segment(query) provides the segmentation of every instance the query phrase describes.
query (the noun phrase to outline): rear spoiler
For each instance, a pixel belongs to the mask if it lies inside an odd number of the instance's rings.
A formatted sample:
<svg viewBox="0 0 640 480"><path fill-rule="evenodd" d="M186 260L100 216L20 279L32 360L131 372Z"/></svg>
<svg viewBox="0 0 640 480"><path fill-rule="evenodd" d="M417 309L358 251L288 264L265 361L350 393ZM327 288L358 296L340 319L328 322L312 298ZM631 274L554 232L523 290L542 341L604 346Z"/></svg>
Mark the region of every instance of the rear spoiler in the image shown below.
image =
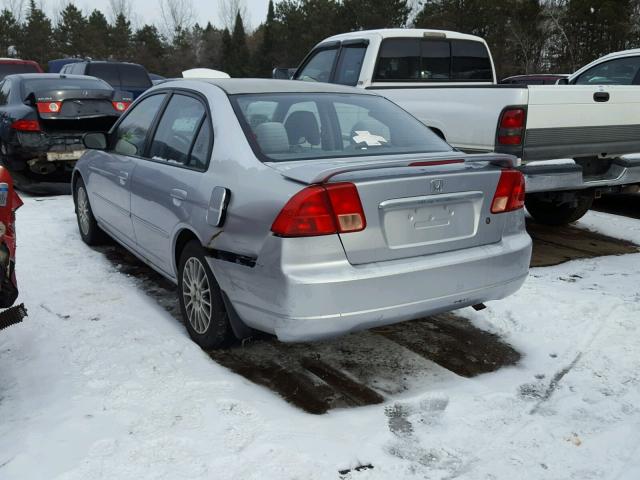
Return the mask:
<svg viewBox="0 0 640 480"><path fill-rule="evenodd" d="M117 92L111 89L65 89L61 90L50 90L34 92L27 97L28 99L32 95L36 102L42 102L63 101L73 99L79 100L86 99L105 99L112 100Z"/></svg>
<svg viewBox="0 0 640 480"><path fill-rule="evenodd" d="M332 177L340 174L364 170L406 167L419 162L422 167L429 167L428 163L433 162L435 168L450 160L461 160L461 163L487 163L502 168L513 168L519 165L519 159L512 155L492 153L488 154L464 154L456 155L456 152L448 152L444 154L436 154L419 157L415 156L398 158L391 160L380 160L373 157L364 158L360 160L349 160L337 162L334 158L331 162L319 160L280 162L265 162L265 164L276 170L286 178L306 184L314 184L326 182Z"/></svg>

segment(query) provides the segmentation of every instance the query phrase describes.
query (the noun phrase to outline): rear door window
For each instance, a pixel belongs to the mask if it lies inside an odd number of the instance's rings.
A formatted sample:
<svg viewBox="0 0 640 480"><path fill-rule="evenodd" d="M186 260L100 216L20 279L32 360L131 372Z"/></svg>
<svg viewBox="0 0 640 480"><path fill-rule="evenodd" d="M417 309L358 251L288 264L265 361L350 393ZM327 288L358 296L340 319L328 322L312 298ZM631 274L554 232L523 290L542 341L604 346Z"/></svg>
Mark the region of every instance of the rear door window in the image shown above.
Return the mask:
<svg viewBox="0 0 640 480"><path fill-rule="evenodd" d="M363 44L359 44L355 45L346 45L342 47L336 70L335 83L352 86L356 86L359 78L367 46Z"/></svg>
<svg viewBox="0 0 640 480"><path fill-rule="evenodd" d="M195 140L188 160L185 166L201 170L205 170L208 164L210 147L212 138L211 125L207 118L204 118L198 134Z"/></svg>
<svg viewBox="0 0 640 480"><path fill-rule="evenodd" d="M384 40L381 46L375 74L375 79L379 81L420 81L420 75L421 53L420 39L416 38L394 38Z"/></svg>
<svg viewBox="0 0 640 480"><path fill-rule="evenodd" d="M119 124L114 135L114 152L122 155L133 156L143 156L147 135L160 108L166 98L166 94L156 94L144 99L127 112L125 116Z"/></svg>
<svg viewBox="0 0 640 480"><path fill-rule="evenodd" d="M296 78L297 79L305 81L329 82L338 51L337 47L328 49L323 49L316 52L304 66Z"/></svg>
<svg viewBox="0 0 640 480"><path fill-rule="evenodd" d="M478 80L493 81L493 73L488 51L485 45L481 42L464 40L451 40L452 66L452 79L457 80Z"/></svg>
<svg viewBox="0 0 640 480"><path fill-rule="evenodd" d="M175 94L171 99L158 125L151 147L149 155L153 160L179 164L188 165L192 145L206 114L204 105L196 98L184 95Z"/></svg>
<svg viewBox="0 0 640 480"><path fill-rule="evenodd" d="M579 76L574 83L580 85L599 84L608 84L629 85L633 84L640 68L640 56L634 57L626 57L604 62L593 67Z"/></svg>
<svg viewBox="0 0 640 480"><path fill-rule="evenodd" d="M117 64L101 63L90 63L87 67L86 74L92 76L100 78L104 80L108 83L115 88L120 88L121 82L118 71L118 67Z"/></svg>
<svg viewBox="0 0 640 480"><path fill-rule="evenodd" d="M420 79L441 81L450 79L451 59L450 43L447 41L425 40L422 43L422 59Z"/></svg>

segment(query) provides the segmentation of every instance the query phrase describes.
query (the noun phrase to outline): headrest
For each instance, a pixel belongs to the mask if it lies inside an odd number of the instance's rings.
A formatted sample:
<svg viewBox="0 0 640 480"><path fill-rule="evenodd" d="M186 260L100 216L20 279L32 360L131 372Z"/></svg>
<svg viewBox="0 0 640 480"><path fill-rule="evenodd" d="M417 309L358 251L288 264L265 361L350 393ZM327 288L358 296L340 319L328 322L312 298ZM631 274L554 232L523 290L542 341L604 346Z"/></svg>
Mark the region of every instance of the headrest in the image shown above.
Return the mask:
<svg viewBox="0 0 640 480"><path fill-rule="evenodd" d="M264 122L253 129L258 143L264 154L285 153L289 152L289 142L287 132L283 124L278 122Z"/></svg>

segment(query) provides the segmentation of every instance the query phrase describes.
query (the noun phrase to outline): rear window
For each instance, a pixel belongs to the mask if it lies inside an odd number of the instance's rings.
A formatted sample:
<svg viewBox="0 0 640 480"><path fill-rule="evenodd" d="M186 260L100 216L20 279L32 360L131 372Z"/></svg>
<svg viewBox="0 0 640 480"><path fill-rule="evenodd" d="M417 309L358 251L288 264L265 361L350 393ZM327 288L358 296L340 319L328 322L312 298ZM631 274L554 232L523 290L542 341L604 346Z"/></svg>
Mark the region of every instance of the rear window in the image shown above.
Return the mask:
<svg viewBox="0 0 640 480"><path fill-rule="evenodd" d="M5 76L14 74L33 73L37 73L41 72L33 64L13 63L0 63L0 79L4 78Z"/></svg>
<svg viewBox="0 0 640 480"><path fill-rule="evenodd" d="M483 43L475 41L459 40L408 38L393 38L382 41L375 73L375 81L425 82L460 81L493 81L493 76L491 63L487 48Z"/></svg>
<svg viewBox="0 0 640 480"><path fill-rule="evenodd" d="M231 96L232 103L250 144L259 158L264 161L282 161L420 153L444 152L451 151L451 147L424 125L405 111L385 98L371 95L320 93L281 93L277 94L252 94Z"/></svg>
<svg viewBox="0 0 640 480"><path fill-rule="evenodd" d="M86 74L97 77L105 81L111 85L116 88L120 87L120 78L118 72L118 68L117 64L101 63L92 63L87 66Z"/></svg>
<svg viewBox="0 0 640 480"><path fill-rule="evenodd" d="M111 90L111 87L105 82L99 79L81 78L77 79L69 78L54 78L34 79L24 79L22 87L24 98L34 92L50 90L81 89L91 90L92 89L107 89Z"/></svg>
<svg viewBox="0 0 640 480"><path fill-rule="evenodd" d="M142 88L149 88L152 84L148 75L144 68L138 65L122 64L119 65L120 77L122 86L126 86Z"/></svg>

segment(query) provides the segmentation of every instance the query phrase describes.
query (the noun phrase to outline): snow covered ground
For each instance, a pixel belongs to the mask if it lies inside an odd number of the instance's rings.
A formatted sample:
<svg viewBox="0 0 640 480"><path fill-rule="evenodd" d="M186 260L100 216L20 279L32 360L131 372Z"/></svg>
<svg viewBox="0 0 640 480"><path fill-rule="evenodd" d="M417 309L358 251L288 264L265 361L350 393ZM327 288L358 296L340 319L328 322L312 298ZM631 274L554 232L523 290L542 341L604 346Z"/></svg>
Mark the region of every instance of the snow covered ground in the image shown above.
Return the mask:
<svg viewBox="0 0 640 480"><path fill-rule="evenodd" d="M135 279L120 273L103 255L80 242L70 197L28 198L18 214L18 273L22 300L30 311L25 322L0 333L0 480L184 479L398 479L402 478L521 479L640 479L640 254L575 261L555 267L533 269L521 292L478 313L469 309L459 312L480 327L495 332L524 355L519 365L469 379L450 373L435 376L426 371L423 384L380 405L332 411L324 415L309 415L291 406L276 395L222 368L190 341L182 325L137 287ZM600 213L588 213L581 225L640 243L640 221Z"/></svg>

